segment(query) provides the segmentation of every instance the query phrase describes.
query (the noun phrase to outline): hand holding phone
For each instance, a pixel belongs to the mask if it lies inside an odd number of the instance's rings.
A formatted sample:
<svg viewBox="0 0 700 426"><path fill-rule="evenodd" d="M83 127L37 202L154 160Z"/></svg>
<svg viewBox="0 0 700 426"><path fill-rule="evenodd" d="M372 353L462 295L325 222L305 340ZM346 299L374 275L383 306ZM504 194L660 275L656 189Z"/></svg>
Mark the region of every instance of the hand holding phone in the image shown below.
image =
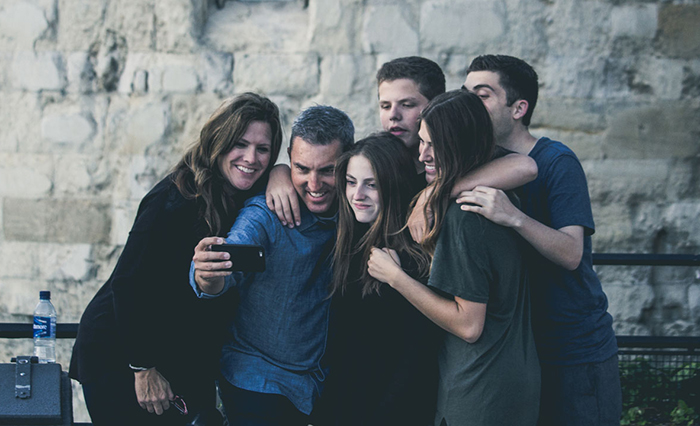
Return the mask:
<svg viewBox="0 0 700 426"><path fill-rule="evenodd" d="M261 272L265 271L265 255L263 247L259 245L229 244L224 244L220 245L212 245L210 250L220 252L228 252L232 263L232 267L224 270L232 271L253 272Z"/></svg>

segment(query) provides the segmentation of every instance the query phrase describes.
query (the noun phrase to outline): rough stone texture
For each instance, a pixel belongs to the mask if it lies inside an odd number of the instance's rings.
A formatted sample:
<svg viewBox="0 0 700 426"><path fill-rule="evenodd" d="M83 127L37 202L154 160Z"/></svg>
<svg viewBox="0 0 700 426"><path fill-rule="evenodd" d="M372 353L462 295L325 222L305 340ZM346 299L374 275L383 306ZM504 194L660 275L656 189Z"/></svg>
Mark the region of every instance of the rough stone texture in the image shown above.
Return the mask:
<svg viewBox="0 0 700 426"><path fill-rule="evenodd" d="M697 22L700 22L700 4L693 4L694 2L689 2L692 4L666 4L660 9L658 18L659 26L659 49L662 54L673 58L696 59L700 54L700 27Z"/></svg>
<svg viewBox="0 0 700 426"><path fill-rule="evenodd" d="M414 53L436 61L445 71L448 90L458 88L464 81L464 70L477 54L502 53L522 57L534 66L540 75L540 97L532 124L532 133L563 141L578 153L588 177L596 228L593 243L596 252L669 253L700 253L700 40L700 0L669 1L573 0L522 1L518 0L296 0L280 2L227 1L221 10L210 0L0 0L0 296L0 322L30 321L39 290L51 290L62 321L74 322L113 269L125 243L141 198L163 177L197 138L203 123L225 98L250 89L267 94L280 107L286 142L292 121L300 109L317 103L338 106L353 118L358 138L379 129L375 72L387 60ZM609 298L616 333L648 335L700 335L700 267L596 267ZM0 342L0 358L31 351L31 341ZM61 340L58 360L67 367L72 341ZM76 422L88 419L76 386ZM279 162L289 162L283 151Z"/></svg>
<svg viewBox="0 0 700 426"><path fill-rule="evenodd" d="M291 96L312 96L318 92L318 78L319 72L318 57L312 54L302 55L281 55L235 54L234 59L234 74L233 79L236 91L240 92L249 91L259 91L271 95L285 94Z"/></svg>

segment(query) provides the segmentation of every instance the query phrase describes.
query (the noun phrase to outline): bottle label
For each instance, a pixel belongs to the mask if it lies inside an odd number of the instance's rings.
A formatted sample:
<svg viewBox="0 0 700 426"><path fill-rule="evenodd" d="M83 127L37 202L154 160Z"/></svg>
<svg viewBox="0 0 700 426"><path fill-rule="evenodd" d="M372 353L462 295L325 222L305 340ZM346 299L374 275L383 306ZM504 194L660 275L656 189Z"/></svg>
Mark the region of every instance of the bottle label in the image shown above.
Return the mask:
<svg viewBox="0 0 700 426"><path fill-rule="evenodd" d="M34 338L54 338L56 330L56 323L54 318L48 317L34 316L33 333Z"/></svg>

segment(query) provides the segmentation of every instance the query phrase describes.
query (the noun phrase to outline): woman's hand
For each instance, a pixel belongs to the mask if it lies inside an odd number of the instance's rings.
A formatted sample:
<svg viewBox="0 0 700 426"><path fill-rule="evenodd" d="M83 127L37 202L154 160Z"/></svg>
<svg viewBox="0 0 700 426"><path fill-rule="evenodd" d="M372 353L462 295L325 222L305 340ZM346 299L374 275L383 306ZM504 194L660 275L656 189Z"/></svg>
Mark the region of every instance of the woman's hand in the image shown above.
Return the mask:
<svg viewBox="0 0 700 426"><path fill-rule="evenodd" d="M301 224L301 217L298 196L291 180L290 171L289 167L283 164L279 164L271 170L266 191L266 203L269 209L275 212L283 225L292 228Z"/></svg>
<svg viewBox="0 0 700 426"><path fill-rule="evenodd" d="M432 193L433 186L429 186L421 192L412 211L407 221L407 225L410 233L414 241L418 243L421 243L425 237L427 231L426 226L426 217L424 209L428 199ZM434 222L433 211L429 208L427 210L427 218L428 226L431 227Z"/></svg>
<svg viewBox="0 0 700 426"><path fill-rule="evenodd" d="M368 263L368 272L371 276L379 281L386 283L393 287L397 276L404 273L400 265L400 260L395 250L385 248L381 249L374 247L372 247Z"/></svg>
<svg viewBox="0 0 700 426"><path fill-rule="evenodd" d="M211 246L223 244L225 240L219 237L208 237L201 240L195 248L193 259L195 271L194 274L195 280L201 291L210 294L217 294L223 289L225 276L231 275L231 271L224 270L233 266L228 252L217 252L209 250Z"/></svg>
<svg viewBox="0 0 700 426"><path fill-rule="evenodd" d="M154 367L147 370L134 372L135 378L135 389L137 400L140 406L150 413L154 413L160 415L165 411L169 409L170 405L169 401L175 397L169 383Z"/></svg>

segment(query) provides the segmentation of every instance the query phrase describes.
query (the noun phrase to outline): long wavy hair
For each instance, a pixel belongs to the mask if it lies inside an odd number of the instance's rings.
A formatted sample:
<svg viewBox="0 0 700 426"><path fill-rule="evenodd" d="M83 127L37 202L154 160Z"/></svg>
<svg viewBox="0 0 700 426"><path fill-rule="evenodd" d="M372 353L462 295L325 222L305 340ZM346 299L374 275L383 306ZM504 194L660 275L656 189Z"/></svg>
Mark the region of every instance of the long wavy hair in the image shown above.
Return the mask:
<svg viewBox="0 0 700 426"><path fill-rule="evenodd" d="M282 134L278 107L267 98L254 93L244 93L226 101L215 111L201 130L199 138L174 168L171 177L182 195L188 199L195 199L200 203L202 216L208 227L210 235L219 235L223 230L224 220L236 214L239 207L234 200L239 192L222 174L217 160L231 151L236 143L242 138L251 122L260 121L268 124L271 132L271 150L270 163L262 176L248 192L253 194L261 190L266 183L271 169L277 160L282 145Z"/></svg>
<svg viewBox="0 0 700 426"><path fill-rule="evenodd" d="M430 264L430 257L412 239L408 230L402 230L407 217L409 204L419 189L413 159L407 147L398 137L386 132L373 134L359 141L338 159L335 172L336 186L340 199L339 206L338 231L333 261L333 280L331 286L331 295L338 291L344 293L350 285L361 285L363 297L373 292L379 293L381 283L370 276L366 267L372 247L387 247L411 258L417 266L417 278L426 278ZM346 176L349 160L356 156L363 156L368 160L372 167L381 204L378 215L363 236L354 235L357 230L357 222L349 201L345 195L347 182ZM350 260L355 256L361 256L362 271L358 282L348 283Z"/></svg>
<svg viewBox="0 0 700 426"><path fill-rule="evenodd" d="M434 157L437 173L433 184L433 191L426 204L434 213L434 223L422 243L423 248L432 255L434 252L440 230L450 203L450 193L457 179L489 161L492 157L494 150L493 126L488 112L479 97L463 90L455 90L435 97L421 113L421 125L426 127L434 148Z"/></svg>

